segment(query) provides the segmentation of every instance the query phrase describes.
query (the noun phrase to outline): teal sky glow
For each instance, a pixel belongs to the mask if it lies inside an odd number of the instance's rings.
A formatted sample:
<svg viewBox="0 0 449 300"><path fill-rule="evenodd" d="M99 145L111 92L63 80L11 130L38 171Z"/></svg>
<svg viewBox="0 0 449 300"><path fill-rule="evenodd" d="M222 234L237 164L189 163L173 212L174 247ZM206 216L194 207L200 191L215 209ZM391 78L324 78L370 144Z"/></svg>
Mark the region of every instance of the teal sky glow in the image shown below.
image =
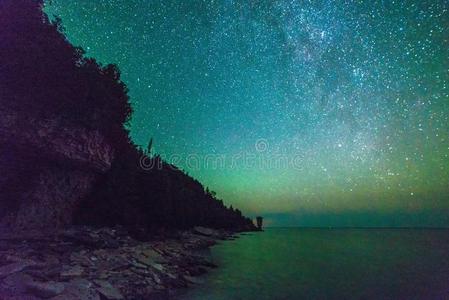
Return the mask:
<svg viewBox="0 0 449 300"><path fill-rule="evenodd" d="M61 16L69 40L103 63L115 63L120 67L135 111L130 126L132 137L136 144L146 146L152 136L156 151L217 192L218 196L251 216L262 213L271 225L338 226L449 226L449 1L301 1L217 0L167 1L124 0L72 1L53 0L46 8L47 13Z"/></svg>

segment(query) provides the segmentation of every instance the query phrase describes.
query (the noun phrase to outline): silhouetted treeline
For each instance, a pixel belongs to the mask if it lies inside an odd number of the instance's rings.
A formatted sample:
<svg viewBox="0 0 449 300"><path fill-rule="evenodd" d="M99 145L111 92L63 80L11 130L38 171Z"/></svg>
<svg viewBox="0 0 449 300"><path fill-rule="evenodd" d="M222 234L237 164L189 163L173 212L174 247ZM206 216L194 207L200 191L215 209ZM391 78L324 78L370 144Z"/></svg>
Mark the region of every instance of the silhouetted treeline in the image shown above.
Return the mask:
<svg viewBox="0 0 449 300"><path fill-rule="evenodd" d="M12 107L19 110L30 111L44 119L49 118L57 118L90 128L100 129L103 134L116 143L127 139L127 134L124 130L123 124L129 120L132 112L128 99L126 85L120 81L120 74L115 65L102 66L93 59L83 57L84 51L71 45L61 32L60 20L51 23L41 11L42 1L34 0L1 0L0 7L2 14L0 21L0 36L1 44L0 48L1 70L1 102L2 106Z"/></svg>
<svg viewBox="0 0 449 300"><path fill-rule="evenodd" d="M81 127L100 132L115 150L115 157L109 171L100 176L90 194L79 203L74 219L77 223L101 225L121 224L133 228L146 228L156 226L187 227L197 225L234 229L252 229L252 221L243 217L240 211L228 208L196 180L163 161L157 156L149 158L161 167L143 171L139 162L144 153L131 143L125 126L132 113L126 86L120 79L120 72L115 65L103 66L93 59L84 57L84 51L71 45L62 33L61 20L51 22L42 11L42 0L1 0L0 6L0 109L12 110L24 116L29 115L42 120L58 120L59 124ZM26 189L28 175L21 160L28 155L27 151L17 151L9 147L0 157L0 161L8 161L8 173L0 184L0 207L2 214L13 213L14 207L13 203L18 189ZM52 164L52 157L40 157L36 163ZM8 190L14 180L15 189Z"/></svg>
<svg viewBox="0 0 449 300"><path fill-rule="evenodd" d="M92 194L89 200L84 203L79 212L77 221L81 223L104 224L110 225L122 224L135 228L162 225L172 227L180 227L184 228L199 225L217 228L238 229L252 229L252 221L243 217L239 209L228 208L199 182L175 167L161 160L159 156L147 158L147 163L155 166L149 170L142 169L139 164L139 159L146 155L141 151L130 147L127 152L122 153L115 161L110 172L102 179L97 188Z"/></svg>

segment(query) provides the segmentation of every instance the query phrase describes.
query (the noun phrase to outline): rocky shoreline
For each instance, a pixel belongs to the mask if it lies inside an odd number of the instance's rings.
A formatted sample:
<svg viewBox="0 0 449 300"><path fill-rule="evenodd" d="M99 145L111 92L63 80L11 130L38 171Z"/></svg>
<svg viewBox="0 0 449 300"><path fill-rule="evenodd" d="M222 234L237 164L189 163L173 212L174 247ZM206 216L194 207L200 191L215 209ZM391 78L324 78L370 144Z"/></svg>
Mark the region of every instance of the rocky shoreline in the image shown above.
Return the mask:
<svg viewBox="0 0 449 300"><path fill-rule="evenodd" d="M150 240L142 242L135 239L123 228L95 228L83 226L73 227L60 231L56 234L39 235L30 233L24 234L0 234L0 299L31 300L43 299L62 300L89 299L97 300L104 299L170 299L181 289L198 283L198 276L217 266L197 251L215 245L217 241L237 238L232 232L199 227L183 231L157 232Z"/></svg>

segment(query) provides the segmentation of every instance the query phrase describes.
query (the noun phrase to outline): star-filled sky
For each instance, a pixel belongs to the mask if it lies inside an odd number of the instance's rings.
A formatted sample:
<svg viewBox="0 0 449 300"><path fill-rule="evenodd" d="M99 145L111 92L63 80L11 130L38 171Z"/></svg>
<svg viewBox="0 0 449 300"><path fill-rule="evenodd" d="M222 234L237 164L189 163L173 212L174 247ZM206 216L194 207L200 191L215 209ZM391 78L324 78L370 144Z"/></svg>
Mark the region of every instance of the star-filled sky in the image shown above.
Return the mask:
<svg viewBox="0 0 449 300"><path fill-rule="evenodd" d="M428 1L403 1L203 0L178 1L164 0L53 0L46 8L47 14L61 17L69 40L103 63L115 63L120 67L135 111L129 126L134 143L144 146L154 137L154 150L205 184L227 203L240 208L249 216L264 215L268 224L277 226L449 226L449 2L444 0Z"/></svg>

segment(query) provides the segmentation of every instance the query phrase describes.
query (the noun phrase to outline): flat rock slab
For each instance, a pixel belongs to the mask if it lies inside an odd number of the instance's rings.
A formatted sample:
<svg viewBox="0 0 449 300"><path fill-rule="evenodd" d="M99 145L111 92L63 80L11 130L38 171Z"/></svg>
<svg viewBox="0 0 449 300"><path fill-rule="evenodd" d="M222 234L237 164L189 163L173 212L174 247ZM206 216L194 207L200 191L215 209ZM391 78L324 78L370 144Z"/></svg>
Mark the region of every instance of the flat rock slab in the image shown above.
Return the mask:
<svg viewBox="0 0 449 300"><path fill-rule="evenodd" d="M27 274L21 273L14 273L4 278L2 283L0 285L0 295L2 295L6 293L14 295L19 295L26 294L27 292L27 288L26 284L29 282L33 281L32 277Z"/></svg>
<svg viewBox="0 0 449 300"><path fill-rule="evenodd" d="M94 280L94 282L97 286L98 284L97 291L108 300L120 300L124 299L123 295L121 294L119 290L115 288L112 284L107 281L103 280Z"/></svg>
<svg viewBox="0 0 449 300"><path fill-rule="evenodd" d="M0 267L0 278L6 277L7 276L21 271L32 265L29 261L24 261L20 262L17 262L13 263Z"/></svg>
<svg viewBox="0 0 449 300"><path fill-rule="evenodd" d="M60 294L64 291L65 287L64 283L57 282L51 281L47 282L43 282L31 281L26 284L27 290L30 293L36 296L44 298L48 298L56 296Z"/></svg>
<svg viewBox="0 0 449 300"><path fill-rule="evenodd" d="M217 234L213 229L197 226L198 227L194 227L194 233L195 233L206 236L213 236Z"/></svg>
<svg viewBox="0 0 449 300"><path fill-rule="evenodd" d="M62 271L60 275L65 278L75 277L79 277L83 274L84 270L84 268L78 265L74 265L76 266L64 266Z"/></svg>
<svg viewBox="0 0 449 300"><path fill-rule="evenodd" d="M79 299L86 300L100 300L100 297L94 288L93 283L85 279L74 279L69 282L65 288L64 292L50 299L51 300L81 300Z"/></svg>

